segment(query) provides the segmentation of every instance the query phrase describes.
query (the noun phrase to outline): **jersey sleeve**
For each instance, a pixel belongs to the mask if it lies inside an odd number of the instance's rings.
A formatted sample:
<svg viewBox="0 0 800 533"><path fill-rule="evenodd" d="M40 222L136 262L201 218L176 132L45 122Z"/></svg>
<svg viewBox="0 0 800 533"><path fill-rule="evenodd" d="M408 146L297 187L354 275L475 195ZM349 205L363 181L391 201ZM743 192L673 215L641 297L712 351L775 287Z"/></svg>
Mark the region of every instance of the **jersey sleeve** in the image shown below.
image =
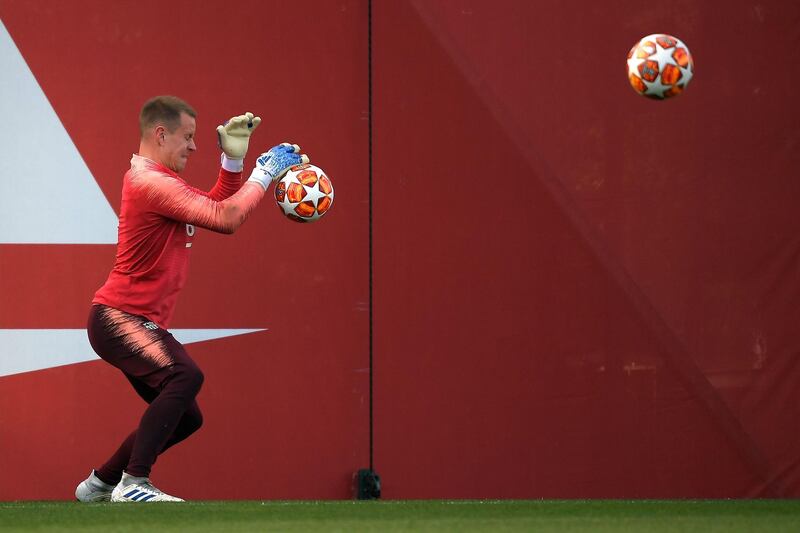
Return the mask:
<svg viewBox="0 0 800 533"><path fill-rule="evenodd" d="M179 179L163 173L147 172L132 179L131 186L138 190L140 199L145 202L147 209L165 217L221 233L232 233L241 225L264 196L264 189L253 182L234 187L233 183L220 179L211 191L205 192L191 186Z"/></svg>
<svg viewBox="0 0 800 533"><path fill-rule="evenodd" d="M208 196L215 201L222 201L236 193L242 187L242 172L236 173L226 171L224 168L220 167L218 179L213 188L208 192Z"/></svg>

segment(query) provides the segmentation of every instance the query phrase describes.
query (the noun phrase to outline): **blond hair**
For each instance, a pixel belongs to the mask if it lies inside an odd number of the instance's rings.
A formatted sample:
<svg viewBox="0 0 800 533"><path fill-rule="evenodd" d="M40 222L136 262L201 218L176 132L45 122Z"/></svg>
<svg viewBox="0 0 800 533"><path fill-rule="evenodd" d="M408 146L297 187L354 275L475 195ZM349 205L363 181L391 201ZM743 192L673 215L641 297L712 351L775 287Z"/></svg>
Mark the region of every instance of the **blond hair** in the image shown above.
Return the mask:
<svg viewBox="0 0 800 533"><path fill-rule="evenodd" d="M163 124L170 132L174 132L176 128L180 125L181 118L181 114L184 113L196 119L196 111L186 102L178 97L166 95L162 95L149 99L142 107L139 118L140 134L143 138L148 129L159 124Z"/></svg>

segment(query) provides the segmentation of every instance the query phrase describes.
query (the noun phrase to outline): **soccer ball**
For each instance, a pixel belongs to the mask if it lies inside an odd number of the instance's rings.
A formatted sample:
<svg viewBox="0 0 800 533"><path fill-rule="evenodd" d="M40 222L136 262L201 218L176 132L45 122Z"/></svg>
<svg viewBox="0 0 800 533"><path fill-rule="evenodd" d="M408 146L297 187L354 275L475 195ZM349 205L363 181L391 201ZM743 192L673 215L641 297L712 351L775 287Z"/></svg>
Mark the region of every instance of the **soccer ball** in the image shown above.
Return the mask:
<svg viewBox="0 0 800 533"><path fill-rule="evenodd" d="M675 96L682 92L692 78L694 69L693 60L688 48L684 43L675 37L665 34L652 34L641 39L628 53L627 66L629 82L635 91L643 96L655 99L663 99Z"/></svg>
<svg viewBox="0 0 800 533"><path fill-rule="evenodd" d="M294 165L276 185L274 193L277 204L285 216L296 222L312 222L318 220L331 208L334 198L334 191L331 181L319 167L309 164Z"/></svg>

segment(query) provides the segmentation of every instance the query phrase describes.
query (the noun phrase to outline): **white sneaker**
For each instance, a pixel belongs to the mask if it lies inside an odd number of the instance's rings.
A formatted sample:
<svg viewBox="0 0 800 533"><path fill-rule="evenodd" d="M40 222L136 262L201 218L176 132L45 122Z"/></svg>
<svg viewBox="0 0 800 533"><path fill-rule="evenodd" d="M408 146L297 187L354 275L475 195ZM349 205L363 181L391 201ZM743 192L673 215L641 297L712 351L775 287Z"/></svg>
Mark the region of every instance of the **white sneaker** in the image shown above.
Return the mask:
<svg viewBox="0 0 800 533"><path fill-rule="evenodd" d="M75 492L76 499L82 502L91 502L110 501L112 493L115 486L107 484L97 477L93 469L89 477L78 485Z"/></svg>
<svg viewBox="0 0 800 533"><path fill-rule="evenodd" d="M161 491L152 485L149 478L136 478L124 473L122 479L118 485L113 489L110 500L112 502L133 502L137 503L146 502L183 502L183 499L169 495Z"/></svg>

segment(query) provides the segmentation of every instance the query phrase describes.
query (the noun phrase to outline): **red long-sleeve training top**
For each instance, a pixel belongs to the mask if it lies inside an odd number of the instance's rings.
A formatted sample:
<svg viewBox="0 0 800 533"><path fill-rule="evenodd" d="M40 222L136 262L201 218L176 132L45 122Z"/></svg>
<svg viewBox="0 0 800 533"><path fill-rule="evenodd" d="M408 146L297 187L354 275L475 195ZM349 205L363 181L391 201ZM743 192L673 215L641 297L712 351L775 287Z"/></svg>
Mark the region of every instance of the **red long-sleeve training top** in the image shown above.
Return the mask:
<svg viewBox="0 0 800 533"><path fill-rule="evenodd" d="M241 173L231 173L220 167L217 183L208 193L190 186L174 172L152 160L133 154L130 170L124 175L118 234L118 246L115 264L106 282L95 294L93 303L106 305L133 314L144 316L164 328L168 327L173 313L178 294L185 283L195 228L199 227L222 233L231 233L242 224L252 210L264 196L263 187L251 182L241 183Z"/></svg>

